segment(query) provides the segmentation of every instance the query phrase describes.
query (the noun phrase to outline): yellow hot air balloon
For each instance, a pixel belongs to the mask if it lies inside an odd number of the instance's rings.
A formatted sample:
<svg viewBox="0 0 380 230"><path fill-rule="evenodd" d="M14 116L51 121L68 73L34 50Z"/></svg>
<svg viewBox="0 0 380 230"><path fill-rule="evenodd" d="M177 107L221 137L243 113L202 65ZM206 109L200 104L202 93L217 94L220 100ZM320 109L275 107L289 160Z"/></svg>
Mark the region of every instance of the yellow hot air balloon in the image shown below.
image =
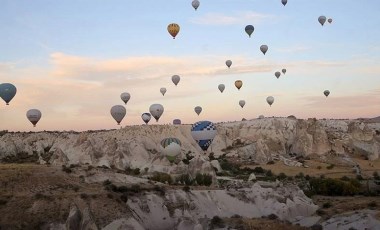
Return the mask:
<svg viewBox="0 0 380 230"><path fill-rule="evenodd" d="M238 90L240 90L241 86L242 88L242 84L243 84L241 80L237 80L236 82L235 80L235 85Z"/></svg>
<svg viewBox="0 0 380 230"><path fill-rule="evenodd" d="M167 29L169 33L173 38L174 40L177 34L178 34L180 30L180 26L179 25L175 23L172 23L168 25Z"/></svg>

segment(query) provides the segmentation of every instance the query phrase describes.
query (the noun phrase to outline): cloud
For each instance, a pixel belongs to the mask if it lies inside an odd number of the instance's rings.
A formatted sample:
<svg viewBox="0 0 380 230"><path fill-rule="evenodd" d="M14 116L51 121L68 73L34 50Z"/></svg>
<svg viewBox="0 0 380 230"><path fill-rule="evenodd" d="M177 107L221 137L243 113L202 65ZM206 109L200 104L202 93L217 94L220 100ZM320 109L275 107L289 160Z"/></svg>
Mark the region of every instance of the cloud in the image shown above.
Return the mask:
<svg viewBox="0 0 380 230"><path fill-rule="evenodd" d="M273 15L265 14L258 13L250 11L246 11L244 12L237 12L233 14L229 15L227 15L219 13L207 13L201 16L190 19L190 22L195 24L206 25L244 25L248 22L255 24L257 24L264 20L266 20L274 17Z"/></svg>

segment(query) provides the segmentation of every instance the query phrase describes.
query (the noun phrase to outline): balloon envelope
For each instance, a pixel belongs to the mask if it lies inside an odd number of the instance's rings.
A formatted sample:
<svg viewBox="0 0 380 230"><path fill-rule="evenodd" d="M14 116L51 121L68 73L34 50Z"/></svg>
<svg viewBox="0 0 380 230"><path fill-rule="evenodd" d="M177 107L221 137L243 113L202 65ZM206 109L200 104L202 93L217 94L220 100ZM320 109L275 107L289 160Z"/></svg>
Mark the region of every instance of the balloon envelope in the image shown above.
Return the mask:
<svg viewBox="0 0 380 230"><path fill-rule="evenodd" d="M241 107L242 108L243 108L245 104L245 100L241 100L240 99L239 104Z"/></svg>
<svg viewBox="0 0 380 230"><path fill-rule="evenodd" d="M325 90L324 93L325 96L328 97L330 93L330 91L329 90Z"/></svg>
<svg viewBox="0 0 380 230"><path fill-rule="evenodd" d="M269 97L268 96L266 100L267 102L270 106L272 105L274 101L274 97L270 96Z"/></svg>
<svg viewBox="0 0 380 230"><path fill-rule="evenodd" d="M163 96L164 96L167 90L165 89L167 88L162 87L164 88L160 88L160 91Z"/></svg>
<svg viewBox="0 0 380 230"><path fill-rule="evenodd" d="M125 92L121 94L120 97L125 104L127 104L127 103L130 99L130 94L126 92Z"/></svg>
<svg viewBox="0 0 380 230"><path fill-rule="evenodd" d="M222 94L225 88L225 85L223 84L219 84L218 86L218 90L219 89Z"/></svg>
<svg viewBox="0 0 380 230"><path fill-rule="evenodd" d="M330 18L329 17L328 22L331 24L333 20Z"/></svg>
<svg viewBox="0 0 380 230"><path fill-rule="evenodd" d="M287 4L287 0L283 0L281 1L284 6Z"/></svg>
<svg viewBox="0 0 380 230"><path fill-rule="evenodd" d="M177 83L178 84L180 80L180 76L178 75L173 75L172 77L172 81L177 87Z"/></svg>
<svg viewBox="0 0 380 230"><path fill-rule="evenodd" d="M181 150L181 145L182 145L180 140L176 138L171 137L169 138L164 138L161 142L161 150L162 154L166 156L169 161L172 162L175 160L176 156L180 154Z"/></svg>
<svg viewBox="0 0 380 230"><path fill-rule="evenodd" d="M200 4L201 3L197 0L193 0L192 3L193 8L196 10L197 10Z"/></svg>
<svg viewBox="0 0 380 230"><path fill-rule="evenodd" d="M174 119L173 121L173 125L181 125L181 120L179 119Z"/></svg>
<svg viewBox="0 0 380 230"><path fill-rule="evenodd" d="M228 60L225 62L228 68L230 68L232 64L232 61L230 60Z"/></svg>
<svg viewBox="0 0 380 230"><path fill-rule="evenodd" d="M110 112L113 118L114 118L118 125L120 125L121 120L122 121L126 114L126 110L124 106L120 105L116 105L112 107Z"/></svg>
<svg viewBox="0 0 380 230"><path fill-rule="evenodd" d="M318 19L319 23L323 26L326 21L326 17L324 16L320 16Z"/></svg>
<svg viewBox="0 0 380 230"><path fill-rule="evenodd" d="M179 25L175 23L172 23L168 25L167 29L169 33L173 38L174 40L175 38L179 32L180 31L180 27Z"/></svg>
<svg viewBox="0 0 380 230"><path fill-rule="evenodd" d="M202 111L202 107L198 106L197 105L194 109L195 112L199 115Z"/></svg>
<svg viewBox="0 0 380 230"><path fill-rule="evenodd" d="M151 114L149 113L143 113L141 116L142 120L146 123L144 124L148 124L151 119Z"/></svg>
<svg viewBox="0 0 380 230"><path fill-rule="evenodd" d="M281 74L278 70L277 72L275 72L276 79L277 78L279 78Z"/></svg>
<svg viewBox="0 0 380 230"><path fill-rule="evenodd" d="M200 146L202 150L206 151L211 144L213 140L217 133L217 132L216 128L212 122L208 121L199 121L192 125L191 132L191 134L193 138L198 144Z"/></svg>
<svg viewBox="0 0 380 230"><path fill-rule="evenodd" d="M34 125L34 128L40 119L42 115L40 111L41 110L35 109L31 109L27 111L26 115L27 119Z"/></svg>
<svg viewBox="0 0 380 230"><path fill-rule="evenodd" d="M160 104L152 104L149 109L150 113L156 120L157 123L159 119L160 118L164 111L164 107Z"/></svg>
<svg viewBox="0 0 380 230"><path fill-rule="evenodd" d="M282 69L282 73L285 74L286 73L286 69Z"/></svg>
<svg viewBox="0 0 380 230"><path fill-rule="evenodd" d="M245 27L245 31L249 36L250 38L251 36L254 31L254 26L252 25L248 25Z"/></svg>
<svg viewBox="0 0 380 230"><path fill-rule="evenodd" d="M9 102L13 99L16 94L17 90L16 88L13 84L7 83L2 83L4 84L0 84L0 96L6 103L6 105L9 105Z"/></svg>
<svg viewBox="0 0 380 230"><path fill-rule="evenodd" d="M268 50L268 46L266 45L261 45L260 48L261 52L265 55Z"/></svg>
<svg viewBox="0 0 380 230"><path fill-rule="evenodd" d="M242 84L243 84L241 80L237 80L236 82L235 80L235 85L238 90L240 90L241 86L242 88Z"/></svg>

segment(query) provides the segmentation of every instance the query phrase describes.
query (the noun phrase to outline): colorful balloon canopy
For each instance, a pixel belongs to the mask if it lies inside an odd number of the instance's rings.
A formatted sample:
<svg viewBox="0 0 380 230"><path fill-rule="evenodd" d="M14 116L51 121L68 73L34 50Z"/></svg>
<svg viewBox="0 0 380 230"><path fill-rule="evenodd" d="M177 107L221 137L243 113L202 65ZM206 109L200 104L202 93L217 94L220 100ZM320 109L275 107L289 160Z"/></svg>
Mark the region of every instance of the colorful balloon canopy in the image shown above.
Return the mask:
<svg viewBox="0 0 380 230"><path fill-rule="evenodd" d="M320 16L318 19L319 23L323 26L324 25L326 21L326 17L324 16Z"/></svg>
<svg viewBox="0 0 380 230"><path fill-rule="evenodd" d="M240 99L239 104L241 107L242 108L243 108L245 104L245 100L241 100Z"/></svg>
<svg viewBox="0 0 380 230"><path fill-rule="evenodd" d="M172 23L168 25L167 29L169 33L173 38L174 40L175 38L179 32L180 31L180 27L179 25L175 23Z"/></svg>
<svg viewBox="0 0 380 230"><path fill-rule="evenodd" d="M325 90L324 93L325 96L328 97L330 93L330 91L329 90Z"/></svg>
<svg viewBox="0 0 380 230"><path fill-rule="evenodd" d="M149 109L150 113L156 120L157 123L159 119L160 118L164 111L164 107L160 104L152 104Z"/></svg>
<svg viewBox="0 0 380 230"><path fill-rule="evenodd" d="M245 31L249 36L250 38L251 36L254 31L254 26L252 25L248 25L245 27Z"/></svg>
<svg viewBox="0 0 380 230"><path fill-rule="evenodd" d="M225 85L223 84L219 84L218 86L218 90L219 89L222 94L225 89Z"/></svg>
<svg viewBox="0 0 380 230"><path fill-rule="evenodd" d="M227 67L230 68L232 64L232 61L230 60L228 60L225 62Z"/></svg>
<svg viewBox="0 0 380 230"><path fill-rule="evenodd" d="M331 24L333 20L331 19L333 18L329 18L328 21L330 24Z"/></svg>
<svg viewBox="0 0 380 230"><path fill-rule="evenodd" d="M172 82L177 86L180 80L180 76L178 75L173 75L172 78Z"/></svg>
<svg viewBox="0 0 380 230"><path fill-rule="evenodd" d="M197 114L199 117L199 115L202 111L202 107L198 106L197 105L194 109L194 110Z"/></svg>
<svg viewBox="0 0 380 230"><path fill-rule="evenodd" d="M180 154L182 145L180 140L176 138L171 137L169 138L164 138L161 142L161 150L162 154L166 156L169 161L172 162L175 160L176 156Z"/></svg>
<svg viewBox="0 0 380 230"><path fill-rule="evenodd" d="M141 116L142 120L146 123L144 124L148 124L151 119L151 114L149 113L143 113Z"/></svg>
<svg viewBox="0 0 380 230"><path fill-rule="evenodd" d="M122 121L126 114L126 110L124 106L120 105L116 105L112 107L110 112L112 117L114 118L118 125L120 125L121 120Z"/></svg>
<svg viewBox="0 0 380 230"><path fill-rule="evenodd" d="M211 144L217 133L217 132L216 128L212 122L208 121L199 121L192 125L191 132L191 134L193 138L198 144L201 148L202 150L207 151L208 148Z"/></svg>
<svg viewBox="0 0 380 230"><path fill-rule="evenodd" d="M193 0L192 3L193 8L196 10L197 10L200 5L200 2L197 0Z"/></svg>
<svg viewBox="0 0 380 230"><path fill-rule="evenodd" d="M17 91L16 87L12 84L8 83L3 83L1 84L0 85L0 96L6 103L6 105L9 105L9 102L13 99L17 92Z"/></svg>
<svg viewBox="0 0 380 230"><path fill-rule="evenodd" d="M272 105L274 101L274 97L273 96L269 96L269 98L268 96L266 100L267 102L270 106Z"/></svg>
<svg viewBox="0 0 380 230"><path fill-rule="evenodd" d="M240 89L241 88L243 84L241 80L236 80L235 82L235 86L239 91Z"/></svg>
<svg viewBox="0 0 380 230"><path fill-rule="evenodd" d="M261 45L260 48L261 52L265 55L268 50L268 46L266 45Z"/></svg>
<svg viewBox="0 0 380 230"><path fill-rule="evenodd" d="M127 104L127 103L130 99L130 94L127 92L125 92L121 94L120 97L125 104Z"/></svg>
<svg viewBox="0 0 380 230"><path fill-rule="evenodd" d="M163 88L160 88L160 91L163 96L165 95L166 91L167 91L165 87L161 87Z"/></svg>
<svg viewBox="0 0 380 230"><path fill-rule="evenodd" d="M26 115L27 119L33 124L34 128L40 119L42 115L40 111L41 110L35 109L31 109L27 111Z"/></svg>

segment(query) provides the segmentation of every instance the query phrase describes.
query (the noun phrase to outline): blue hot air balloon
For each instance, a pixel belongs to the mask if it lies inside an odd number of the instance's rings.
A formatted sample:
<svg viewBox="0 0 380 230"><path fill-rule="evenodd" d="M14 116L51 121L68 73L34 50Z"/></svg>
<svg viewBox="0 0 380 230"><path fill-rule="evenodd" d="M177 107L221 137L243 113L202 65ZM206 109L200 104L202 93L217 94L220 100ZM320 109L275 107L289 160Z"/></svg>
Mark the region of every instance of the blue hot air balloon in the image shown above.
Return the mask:
<svg viewBox="0 0 380 230"><path fill-rule="evenodd" d="M198 144L201 148L202 150L207 151L208 148L211 144L217 132L216 128L212 122L208 121L199 121L192 125L191 134L194 139Z"/></svg>
<svg viewBox="0 0 380 230"><path fill-rule="evenodd" d="M2 83L4 84L0 84L0 96L6 103L6 105L9 105L9 103L13 98L16 94L17 90L15 86L13 84L7 83Z"/></svg>
<svg viewBox="0 0 380 230"><path fill-rule="evenodd" d="M248 25L245 27L245 31L249 36L250 38L251 36L254 31L254 26L250 25Z"/></svg>

